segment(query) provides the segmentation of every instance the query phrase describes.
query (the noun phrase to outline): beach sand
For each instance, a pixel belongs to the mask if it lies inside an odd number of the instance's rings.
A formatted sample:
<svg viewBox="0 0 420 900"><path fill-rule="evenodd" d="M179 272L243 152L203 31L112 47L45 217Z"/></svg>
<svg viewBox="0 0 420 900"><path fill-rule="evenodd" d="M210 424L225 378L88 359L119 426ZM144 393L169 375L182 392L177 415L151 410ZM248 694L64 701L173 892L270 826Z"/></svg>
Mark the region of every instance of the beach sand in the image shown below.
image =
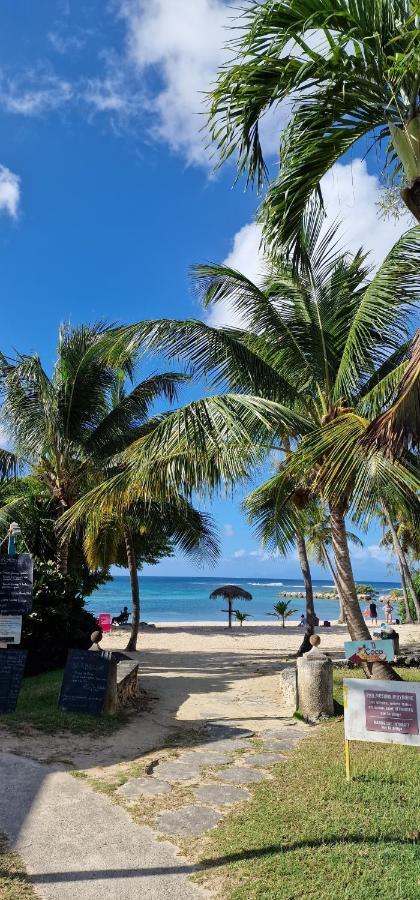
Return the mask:
<svg viewBox="0 0 420 900"><path fill-rule="evenodd" d="M255 621L242 627L235 625L230 631L225 624L184 622L159 624L156 628L140 632L136 652L130 653L131 658L138 660L140 685L152 699L149 709L132 713L126 726L112 735L97 737L86 735L56 734L53 739L30 728L18 735L0 728L3 749L44 761L69 764L97 774L106 769L113 769L123 761L137 760L152 752L166 753L174 735L187 744L191 734L200 735L206 723L217 722L248 728L257 733L277 726L292 714L282 706L278 677L279 665L298 650L304 631L296 624L281 625ZM336 624L331 627L317 629L321 637L321 648L336 658L344 658L343 642L348 638L346 626ZM102 649L125 651L130 628L114 628L112 634L104 636ZM420 626L397 626L402 648L420 649Z"/></svg>

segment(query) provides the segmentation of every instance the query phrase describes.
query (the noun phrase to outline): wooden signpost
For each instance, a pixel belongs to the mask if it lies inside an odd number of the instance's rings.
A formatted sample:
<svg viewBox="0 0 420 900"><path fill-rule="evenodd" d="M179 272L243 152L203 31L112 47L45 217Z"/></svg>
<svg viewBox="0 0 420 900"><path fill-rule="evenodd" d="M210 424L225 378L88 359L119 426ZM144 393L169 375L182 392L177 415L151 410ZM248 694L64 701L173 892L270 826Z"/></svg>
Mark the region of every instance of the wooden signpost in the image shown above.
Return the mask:
<svg viewBox="0 0 420 900"><path fill-rule="evenodd" d="M11 713L15 711L26 663L27 651L11 649L7 649L9 645L19 645L21 641L22 623L22 616L32 611L33 581L33 561L30 553L16 554L16 540L21 531L17 523L11 523L7 536L8 544L8 555L0 555L0 647L5 648L0 650L0 713Z"/></svg>
<svg viewBox="0 0 420 900"><path fill-rule="evenodd" d="M420 683L412 682L393 682L382 680L360 679L344 679L344 715L346 778L350 782L351 772L350 741L359 741L380 742L420 747Z"/></svg>
<svg viewBox="0 0 420 900"><path fill-rule="evenodd" d="M98 715L109 710L111 701L112 685L116 680L116 661L107 653L75 649L71 649L68 654L59 701L59 707L64 710Z"/></svg>

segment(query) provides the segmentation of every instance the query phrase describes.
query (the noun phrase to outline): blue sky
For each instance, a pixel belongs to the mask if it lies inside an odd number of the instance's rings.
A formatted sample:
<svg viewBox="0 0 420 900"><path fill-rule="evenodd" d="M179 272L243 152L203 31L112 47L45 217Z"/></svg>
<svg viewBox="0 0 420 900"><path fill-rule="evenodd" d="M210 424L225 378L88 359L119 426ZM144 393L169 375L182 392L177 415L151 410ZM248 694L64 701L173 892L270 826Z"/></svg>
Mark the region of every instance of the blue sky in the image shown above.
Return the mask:
<svg viewBox="0 0 420 900"><path fill-rule="evenodd" d="M16 0L0 5L0 275L2 294L1 351L39 352L47 369L53 364L58 324L102 319L124 322L150 317L203 315L189 287L188 270L193 263L226 260L255 278L260 270L258 229L253 220L258 198L233 183L233 169L226 168L215 176L202 130L202 91L207 89L224 55L223 49L233 12L220 0L84 0L36 0ZM376 202L380 194L375 159L361 160L356 153L344 164L336 167L323 186L329 217L346 216L345 240L353 249L364 243L377 263L406 225L377 221ZM266 559L240 512L241 490L232 501L214 501L211 509L222 532L223 556L215 572L228 576L295 577L299 571L296 559ZM378 543L380 532L372 528L354 561L358 578L392 578ZM264 147L274 163L279 131L287 116L281 108L264 126ZM186 559L164 560L152 574L188 574L194 569ZM212 313L212 322L231 321L229 310Z"/></svg>

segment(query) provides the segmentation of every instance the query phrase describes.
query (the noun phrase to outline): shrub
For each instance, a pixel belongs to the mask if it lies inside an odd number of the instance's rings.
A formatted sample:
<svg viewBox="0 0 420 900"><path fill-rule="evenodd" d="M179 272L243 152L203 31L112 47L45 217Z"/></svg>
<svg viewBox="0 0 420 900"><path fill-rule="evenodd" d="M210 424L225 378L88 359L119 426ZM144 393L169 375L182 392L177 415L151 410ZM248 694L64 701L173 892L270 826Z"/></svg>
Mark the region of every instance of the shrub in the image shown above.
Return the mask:
<svg viewBox="0 0 420 900"><path fill-rule="evenodd" d="M90 646L90 634L98 627L96 618L84 608L85 597L109 577L102 572L98 573L80 572L63 576L58 570L55 562L34 559L34 572L33 611L23 619L22 648L29 650L26 673L32 675L62 667L65 663L68 649L72 647L86 649Z"/></svg>

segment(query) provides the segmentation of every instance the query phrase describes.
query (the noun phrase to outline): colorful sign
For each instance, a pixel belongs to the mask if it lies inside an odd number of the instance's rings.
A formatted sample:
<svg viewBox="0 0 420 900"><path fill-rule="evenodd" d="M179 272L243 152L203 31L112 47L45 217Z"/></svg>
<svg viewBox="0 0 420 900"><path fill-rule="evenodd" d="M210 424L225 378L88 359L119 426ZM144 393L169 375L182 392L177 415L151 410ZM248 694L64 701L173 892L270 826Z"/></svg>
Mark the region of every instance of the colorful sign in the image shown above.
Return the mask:
<svg viewBox="0 0 420 900"><path fill-rule="evenodd" d="M393 682L381 680L361 679L344 679L344 723L346 740L353 740L405 744L412 746L420 746L420 683L412 682Z"/></svg>
<svg viewBox="0 0 420 900"><path fill-rule="evenodd" d="M385 640L372 640L348 641L344 642L344 649L346 658L357 665L365 663L392 661L394 657L394 648L393 641L389 639Z"/></svg>
<svg viewBox="0 0 420 900"><path fill-rule="evenodd" d="M22 616L0 616L0 644L13 644L17 645L21 643Z"/></svg>
<svg viewBox="0 0 420 900"><path fill-rule="evenodd" d="M107 633L111 632L112 628L112 618L111 614L107 613L101 613L98 617L99 626L103 632L103 633Z"/></svg>

